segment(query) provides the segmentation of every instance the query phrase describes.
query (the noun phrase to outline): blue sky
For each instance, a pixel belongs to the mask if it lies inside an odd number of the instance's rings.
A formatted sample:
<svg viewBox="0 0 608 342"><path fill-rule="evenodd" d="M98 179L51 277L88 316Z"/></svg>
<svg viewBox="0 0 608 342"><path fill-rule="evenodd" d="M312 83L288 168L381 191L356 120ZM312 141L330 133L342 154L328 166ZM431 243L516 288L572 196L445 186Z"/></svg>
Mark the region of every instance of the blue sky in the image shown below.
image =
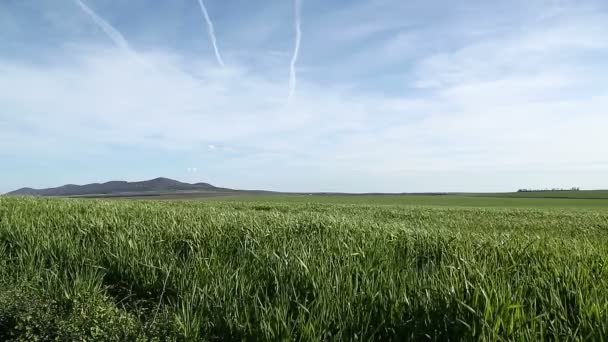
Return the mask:
<svg viewBox="0 0 608 342"><path fill-rule="evenodd" d="M163 176L188 181L204 181L227 187L292 191L406 192L411 191L507 191L525 187L557 187L608 188L608 2L601 0L416 1L390 0L300 0L301 43L296 62L293 95L290 99L290 68L296 41L295 2L288 0L207 0L203 1L212 22L223 67L216 56L205 19L196 0L81 0L89 12L75 0L0 0L0 193L24 186L42 187L123 179L138 180Z"/></svg>

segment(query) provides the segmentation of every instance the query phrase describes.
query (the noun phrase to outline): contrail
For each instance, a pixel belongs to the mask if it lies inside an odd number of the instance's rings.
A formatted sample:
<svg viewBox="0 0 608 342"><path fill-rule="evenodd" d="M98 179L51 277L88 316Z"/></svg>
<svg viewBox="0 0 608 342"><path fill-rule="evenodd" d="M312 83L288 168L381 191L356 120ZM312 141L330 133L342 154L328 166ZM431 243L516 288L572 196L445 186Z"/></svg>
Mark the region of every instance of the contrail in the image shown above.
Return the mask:
<svg viewBox="0 0 608 342"><path fill-rule="evenodd" d="M217 45L217 41L216 39L214 27L206 8L204 4L203 0L198 0L201 10L207 24L209 36L213 45L215 54L217 61L220 66L224 67L224 63Z"/></svg>
<svg viewBox="0 0 608 342"><path fill-rule="evenodd" d="M120 48L125 51L131 54L136 55L136 54L132 49L127 41L121 33L93 11L93 10L80 0L73 0L94 22L98 27L102 29L107 36Z"/></svg>
<svg viewBox="0 0 608 342"><path fill-rule="evenodd" d="M290 67L289 92L288 102L294 97L297 84L296 65L299 54L301 39L301 0L294 0L294 4L295 26L296 36L294 52L291 60Z"/></svg>

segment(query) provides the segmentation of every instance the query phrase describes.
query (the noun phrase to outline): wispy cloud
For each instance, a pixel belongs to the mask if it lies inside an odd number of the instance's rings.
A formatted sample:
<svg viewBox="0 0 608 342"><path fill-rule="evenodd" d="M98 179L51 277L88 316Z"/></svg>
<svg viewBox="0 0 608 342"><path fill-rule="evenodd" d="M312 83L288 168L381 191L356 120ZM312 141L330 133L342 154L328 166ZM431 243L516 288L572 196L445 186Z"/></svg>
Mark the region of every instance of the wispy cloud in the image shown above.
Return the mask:
<svg viewBox="0 0 608 342"><path fill-rule="evenodd" d="M115 28L84 3L83 1L79 0L74 0L75 3L80 7L83 12L87 14L100 29L113 41L116 46L120 48L124 51L135 55L135 53L128 42L122 34Z"/></svg>
<svg viewBox="0 0 608 342"><path fill-rule="evenodd" d="M297 84L297 80L296 65L299 55L301 40L302 36L301 25L301 0L294 0L294 15L295 37L295 44L290 66L289 91L288 101L292 101L291 100L295 94Z"/></svg>
<svg viewBox="0 0 608 342"><path fill-rule="evenodd" d="M206 7L203 0L198 0L199 6L206 22L208 30L209 37L211 41L213 46L216 59L219 65L223 67L224 66L224 62L221 56L218 46L213 23L209 15Z"/></svg>

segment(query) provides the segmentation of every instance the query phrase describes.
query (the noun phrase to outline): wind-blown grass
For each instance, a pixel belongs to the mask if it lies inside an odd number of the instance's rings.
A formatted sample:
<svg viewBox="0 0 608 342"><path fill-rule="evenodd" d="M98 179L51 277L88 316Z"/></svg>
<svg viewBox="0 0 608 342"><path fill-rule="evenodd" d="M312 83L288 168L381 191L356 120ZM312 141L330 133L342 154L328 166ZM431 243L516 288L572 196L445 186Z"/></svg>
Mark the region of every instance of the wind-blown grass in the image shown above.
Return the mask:
<svg viewBox="0 0 608 342"><path fill-rule="evenodd" d="M112 201L16 198L0 198L0 339L45 340L185 340L246 339L267 340L286 339L309 340L449 340L470 339L493 340L600 340L608 338L608 213L596 210L469 208L439 208L301 203L150 201Z"/></svg>

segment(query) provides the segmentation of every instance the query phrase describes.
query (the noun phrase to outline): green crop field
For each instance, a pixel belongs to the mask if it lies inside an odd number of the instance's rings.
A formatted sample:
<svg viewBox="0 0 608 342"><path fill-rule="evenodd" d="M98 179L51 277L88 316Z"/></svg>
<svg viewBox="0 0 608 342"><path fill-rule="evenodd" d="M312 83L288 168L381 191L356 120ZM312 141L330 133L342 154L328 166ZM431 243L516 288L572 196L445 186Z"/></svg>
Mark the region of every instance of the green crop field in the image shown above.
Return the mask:
<svg viewBox="0 0 608 342"><path fill-rule="evenodd" d="M608 209L608 192L604 197L590 198L573 198L557 197L553 198L539 197L518 197L510 192L501 194L457 194L435 195L255 195L249 196L245 195L212 197L204 198L209 201L263 202L275 203L306 203L329 204L344 204L374 206L380 205L399 206L425 206L448 207L487 207L510 208L533 208L592 209Z"/></svg>
<svg viewBox="0 0 608 342"><path fill-rule="evenodd" d="M450 195L446 196L271 196L152 201L0 197L0 340L44 341L251 340L359 341L378 340L512 340L599 341L608 339L608 200L506 198Z"/></svg>

